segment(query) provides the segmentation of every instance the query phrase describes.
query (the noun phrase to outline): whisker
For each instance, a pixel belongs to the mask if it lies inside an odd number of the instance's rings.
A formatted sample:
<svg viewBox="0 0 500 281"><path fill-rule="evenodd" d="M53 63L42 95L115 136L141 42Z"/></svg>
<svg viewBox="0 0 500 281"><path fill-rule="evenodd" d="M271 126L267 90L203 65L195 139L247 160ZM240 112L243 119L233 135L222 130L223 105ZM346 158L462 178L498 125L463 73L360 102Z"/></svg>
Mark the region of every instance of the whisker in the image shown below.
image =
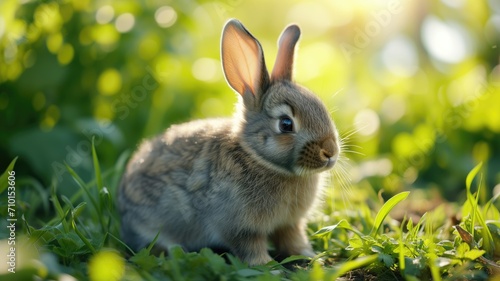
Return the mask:
<svg viewBox="0 0 500 281"><path fill-rule="evenodd" d="M345 150L345 149L341 151L347 154L355 154L363 156L366 156L366 154L358 151L352 150Z"/></svg>
<svg viewBox="0 0 500 281"><path fill-rule="evenodd" d="M341 139L348 139L355 134L359 132L359 131L364 128L362 128L356 127L358 128L353 128L344 132L340 133Z"/></svg>

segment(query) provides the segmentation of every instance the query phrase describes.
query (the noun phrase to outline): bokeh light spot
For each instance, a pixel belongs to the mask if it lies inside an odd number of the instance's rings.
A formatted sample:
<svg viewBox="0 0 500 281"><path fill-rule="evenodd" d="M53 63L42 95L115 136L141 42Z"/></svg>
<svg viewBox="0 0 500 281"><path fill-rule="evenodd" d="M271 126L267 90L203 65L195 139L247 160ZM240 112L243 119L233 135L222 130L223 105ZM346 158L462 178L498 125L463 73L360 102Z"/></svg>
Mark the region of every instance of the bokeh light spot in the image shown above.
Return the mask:
<svg viewBox="0 0 500 281"><path fill-rule="evenodd" d="M97 86L99 92L103 95L113 95L117 93L120 89L122 85L122 79L120 74L116 69L112 68L106 70L99 76Z"/></svg>
<svg viewBox="0 0 500 281"><path fill-rule="evenodd" d="M60 64L63 65L69 64L72 60L74 55L74 49L71 44L64 44L60 49L58 53L57 58Z"/></svg>
<svg viewBox="0 0 500 281"><path fill-rule="evenodd" d="M439 61L447 63L458 63L465 59L469 54L467 39L464 30L456 24L446 23L433 16L428 16L423 23L421 34L424 46L431 55L433 57Z"/></svg>
<svg viewBox="0 0 500 281"><path fill-rule="evenodd" d="M125 271L125 263L123 258L119 254L115 252L110 250L105 250L107 251L102 251L94 255L90 260L88 265L89 275L89 279L92 281L116 281L121 279Z"/></svg>
<svg viewBox="0 0 500 281"><path fill-rule="evenodd" d="M376 112L370 109L364 109L359 112L355 117L355 126L357 131L362 135L367 136L371 135L375 133L379 130L380 124L379 116L378 116Z"/></svg>
<svg viewBox="0 0 500 281"><path fill-rule="evenodd" d="M129 32L134 26L135 24L135 20L134 16L130 13L125 13L119 16L118 16L115 22L115 26L118 31L118 32L123 33Z"/></svg>
<svg viewBox="0 0 500 281"><path fill-rule="evenodd" d="M336 63L333 58L335 52L330 44L322 43L317 43L311 44L300 49L300 58L309 58L306 60L302 60L298 63L301 67L297 69L297 77L300 77L301 81L307 81L315 78L321 75L327 68L331 68L331 64L332 65Z"/></svg>
<svg viewBox="0 0 500 281"><path fill-rule="evenodd" d="M43 4L37 7L34 14L34 21L36 26L47 32L52 33L59 31L62 24L62 20L61 16L59 12L59 7L57 3L53 2L47 4Z"/></svg>
<svg viewBox="0 0 500 281"><path fill-rule="evenodd" d="M414 149L414 142L413 138L409 133L403 132L404 133L399 133L392 141L392 150L394 153L396 157L402 158L406 158L410 156L415 150Z"/></svg>
<svg viewBox="0 0 500 281"><path fill-rule="evenodd" d="M391 95L384 99L384 100L381 105L381 113L385 119L391 123L393 123L399 120L405 114L406 110L406 105L405 100L401 97L395 95Z"/></svg>
<svg viewBox="0 0 500 281"><path fill-rule="evenodd" d="M3 36L5 32L6 26L4 18L0 15L0 38L3 37Z"/></svg>
<svg viewBox="0 0 500 281"><path fill-rule="evenodd" d="M119 38L119 34L116 30L114 26L110 24L106 24L102 25L98 25L93 27L92 30L92 36L94 40L98 43L102 45L109 45L113 44L117 42Z"/></svg>
<svg viewBox="0 0 500 281"><path fill-rule="evenodd" d="M398 76L409 77L413 76L417 72L419 68L419 64L417 55L417 51L414 45L411 40L405 37L400 36L394 38L386 44L382 51L382 60L387 69L393 74Z"/></svg>
<svg viewBox="0 0 500 281"><path fill-rule="evenodd" d="M98 120L106 120L108 121L113 119L115 114L115 113L111 104L104 99L102 98L96 100L96 103L94 107L94 117Z"/></svg>
<svg viewBox="0 0 500 281"><path fill-rule="evenodd" d="M142 40L141 41L139 45L139 55L142 59L147 60L149 60L153 58L157 55L161 48L159 35L155 34L151 34L147 36Z"/></svg>
<svg viewBox="0 0 500 281"><path fill-rule="evenodd" d="M49 35L47 38L46 44L49 51L54 54L58 52L63 43L63 39L62 34L60 32Z"/></svg>
<svg viewBox="0 0 500 281"><path fill-rule="evenodd" d="M334 25L332 15L323 6L318 3L314 2L306 2L293 5L287 17L292 21L299 21L302 28L308 29L309 34L313 33L322 33L333 25ZM340 24L338 23L335 25L340 25L345 22L350 21L350 14L346 13L345 15L339 16Z"/></svg>
<svg viewBox="0 0 500 281"><path fill-rule="evenodd" d="M42 120L40 125L42 130L47 131L51 130L56 124L58 121L60 117L60 113L59 108L55 105L50 105L47 109Z"/></svg>
<svg viewBox="0 0 500 281"><path fill-rule="evenodd" d="M160 27L167 28L171 26L176 22L177 18L177 14L175 10L172 7L168 6L163 6L159 8L158 8L156 12L155 13L155 19L157 23Z"/></svg>
<svg viewBox="0 0 500 281"><path fill-rule="evenodd" d="M108 23L113 19L114 15L114 11L113 7L109 5L105 5L97 10L95 17L97 22L100 24L104 24Z"/></svg>
<svg viewBox="0 0 500 281"><path fill-rule="evenodd" d="M217 60L208 58L202 58L195 61L192 67L192 73L195 78L202 81L213 81L217 79L217 71L220 64L221 63Z"/></svg>

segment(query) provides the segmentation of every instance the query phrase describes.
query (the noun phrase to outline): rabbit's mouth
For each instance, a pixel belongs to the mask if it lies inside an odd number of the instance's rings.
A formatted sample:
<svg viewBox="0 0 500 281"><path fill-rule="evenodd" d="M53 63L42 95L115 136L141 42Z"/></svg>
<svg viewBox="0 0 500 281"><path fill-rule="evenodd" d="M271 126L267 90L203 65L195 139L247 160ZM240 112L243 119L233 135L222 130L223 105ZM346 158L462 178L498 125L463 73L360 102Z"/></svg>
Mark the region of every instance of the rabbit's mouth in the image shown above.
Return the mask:
<svg viewBox="0 0 500 281"><path fill-rule="evenodd" d="M300 168L298 170L302 171L306 170L315 173L325 171L331 169L336 163L338 159L339 151L338 146L333 139L329 138L324 141L320 142L310 142L306 144L300 154L297 164Z"/></svg>
<svg viewBox="0 0 500 281"><path fill-rule="evenodd" d="M324 167L325 169L329 169L333 168L333 167L336 163L338 159L338 154L335 155L335 156L328 158L328 159Z"/></svg>

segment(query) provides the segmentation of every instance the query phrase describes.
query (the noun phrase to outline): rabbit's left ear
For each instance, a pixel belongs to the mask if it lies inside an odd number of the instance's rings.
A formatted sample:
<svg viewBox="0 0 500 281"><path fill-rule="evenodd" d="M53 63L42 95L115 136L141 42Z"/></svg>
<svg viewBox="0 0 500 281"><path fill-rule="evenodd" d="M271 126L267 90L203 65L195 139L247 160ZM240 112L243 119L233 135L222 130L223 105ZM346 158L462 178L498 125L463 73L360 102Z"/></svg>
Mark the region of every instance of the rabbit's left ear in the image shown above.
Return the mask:
<svg viewBox="0 0 500 281"><path fill-rule="evenodd" d="M225 76L227 81L231 87L250 103L250 101L255 101L259 99L261 94L266 91L269 81L269 75L267 71L262 48L260 44L245 28L239 21L232 19L225 26L222 34L221 51L222 63Z"/></svg>
<svg viewBox="0 0 500 281"><path fill-rule="evenodd" d="M293 66L294 54L295 46L300 36L300 28L296 25L289 25L282 33L278 42L278 52L276 60L271 76L271 81L282 80L292 80Z"/></svg>

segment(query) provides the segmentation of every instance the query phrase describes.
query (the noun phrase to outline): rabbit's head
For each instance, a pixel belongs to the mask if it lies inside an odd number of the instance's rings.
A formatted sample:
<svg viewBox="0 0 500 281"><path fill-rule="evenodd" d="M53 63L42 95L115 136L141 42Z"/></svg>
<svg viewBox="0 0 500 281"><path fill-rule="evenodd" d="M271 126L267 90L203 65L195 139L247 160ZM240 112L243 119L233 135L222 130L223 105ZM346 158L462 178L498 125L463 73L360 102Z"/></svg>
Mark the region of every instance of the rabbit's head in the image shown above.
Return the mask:
<svg viewBox="0 0 500 281"><path fill-rule="evenodd" d="M222 65L227 82L235 91L241 95L240 104L236 112L235 131L240 137L240 144L263 165L273 170L294 175L304 175L316 173L332 168L338 158L340 151L338 134L327 109L320 99L308 90L296 84L292 80L294 54L295 46L300 36L300 29L295 25L288 26L280 36L277 58L270 77L266 67L262 48L258 40L251 35L239 21L233 19L226 24L223 30L221 46Z"/></svg>

